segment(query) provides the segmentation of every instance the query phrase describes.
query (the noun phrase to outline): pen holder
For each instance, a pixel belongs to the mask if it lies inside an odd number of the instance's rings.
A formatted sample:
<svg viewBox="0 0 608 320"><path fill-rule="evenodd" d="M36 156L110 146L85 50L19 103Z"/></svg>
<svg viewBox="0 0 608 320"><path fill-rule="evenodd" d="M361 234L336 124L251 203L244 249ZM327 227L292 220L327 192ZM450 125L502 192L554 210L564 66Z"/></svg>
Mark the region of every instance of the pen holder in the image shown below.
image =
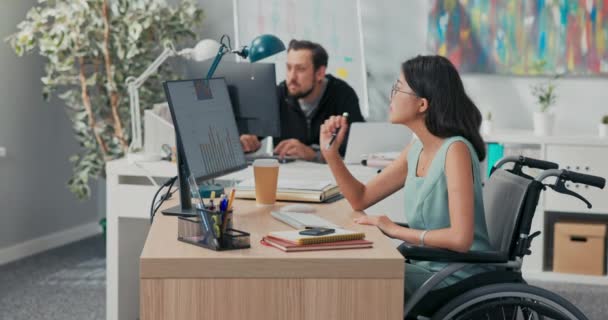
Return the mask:
<svg viewBox="0 0 608 320"><path fill-rule="evenodd" d="M232 210L224 213L206 210L198 210L199 218L178 217L178 240L206 248L218 251L250 248L250 235L249 233L238 230L232 228ZM227 221L222 223L225 216Z"/></svg>

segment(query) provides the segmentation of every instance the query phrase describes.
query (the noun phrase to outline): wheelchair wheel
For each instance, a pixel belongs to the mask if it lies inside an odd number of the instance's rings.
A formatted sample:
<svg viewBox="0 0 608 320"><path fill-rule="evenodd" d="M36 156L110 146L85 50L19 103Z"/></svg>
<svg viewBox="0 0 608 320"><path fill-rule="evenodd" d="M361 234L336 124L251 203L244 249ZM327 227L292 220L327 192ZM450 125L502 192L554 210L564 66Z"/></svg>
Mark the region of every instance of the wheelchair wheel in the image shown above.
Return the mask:
<svg viewBox="0 0 608 320"><path fill-rule="evenodd" d="M483 319L492 320L496 319L505 320L588 320L582 312L565 299L553 293L543 289L525 284L507 283L509 284L500 284L490 285L471 290L450 301L432 316L432 320L456 320Z"/></svg>

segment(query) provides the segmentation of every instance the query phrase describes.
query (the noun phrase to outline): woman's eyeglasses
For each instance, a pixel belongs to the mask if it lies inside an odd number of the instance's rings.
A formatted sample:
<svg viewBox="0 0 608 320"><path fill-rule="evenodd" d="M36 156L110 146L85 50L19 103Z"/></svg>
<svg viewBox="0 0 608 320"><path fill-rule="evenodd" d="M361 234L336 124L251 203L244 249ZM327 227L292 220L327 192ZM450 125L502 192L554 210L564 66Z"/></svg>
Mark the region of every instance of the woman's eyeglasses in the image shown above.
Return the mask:
<svg viewBox="0 0 608 320"><path fill-rule="evenodd" d="M418 97L418 95L412 92L403 91L398 89L396 82L392 87L391 89L390 98L391 99L399 92L414 96L414 97Z"/></svg>

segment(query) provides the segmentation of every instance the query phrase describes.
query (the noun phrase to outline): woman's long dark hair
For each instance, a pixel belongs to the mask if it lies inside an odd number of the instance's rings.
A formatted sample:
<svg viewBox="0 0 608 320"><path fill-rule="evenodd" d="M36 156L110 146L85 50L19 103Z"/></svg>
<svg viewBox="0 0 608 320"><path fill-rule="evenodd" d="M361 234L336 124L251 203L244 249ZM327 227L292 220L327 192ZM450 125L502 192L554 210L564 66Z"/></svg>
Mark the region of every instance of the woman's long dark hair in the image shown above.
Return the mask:
<svg viewBox="0 0 608 320"><path fill-rule="evenodd" d="M419 97L427 99L429 106L427 110L425 121L426 127L432 134L442 138L461 136L467 139L473 146L480 161L484 160L486 155L484 142L479 132L482 118L480 111L466 93L461 79L455 67L448 59L441 56L418 56L402 63L402 71L409 86Z"/></svg>

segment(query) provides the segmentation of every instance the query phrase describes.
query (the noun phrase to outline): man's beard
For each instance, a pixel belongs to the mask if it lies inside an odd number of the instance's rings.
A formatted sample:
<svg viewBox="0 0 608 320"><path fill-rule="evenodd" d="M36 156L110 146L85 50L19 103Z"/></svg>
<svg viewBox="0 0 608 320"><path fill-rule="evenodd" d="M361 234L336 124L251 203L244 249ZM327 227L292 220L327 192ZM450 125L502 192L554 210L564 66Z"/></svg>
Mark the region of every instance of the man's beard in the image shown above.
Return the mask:
<svg viewBox="0 0 608 320"><path fill-rule="evenodd" d="M302 92L301 92L294 94L289 94L292 98L296 99L300 99L304 98L308 96L314 91L315 87L315 83L313 81L313 84L309 90Z"/></svg>

